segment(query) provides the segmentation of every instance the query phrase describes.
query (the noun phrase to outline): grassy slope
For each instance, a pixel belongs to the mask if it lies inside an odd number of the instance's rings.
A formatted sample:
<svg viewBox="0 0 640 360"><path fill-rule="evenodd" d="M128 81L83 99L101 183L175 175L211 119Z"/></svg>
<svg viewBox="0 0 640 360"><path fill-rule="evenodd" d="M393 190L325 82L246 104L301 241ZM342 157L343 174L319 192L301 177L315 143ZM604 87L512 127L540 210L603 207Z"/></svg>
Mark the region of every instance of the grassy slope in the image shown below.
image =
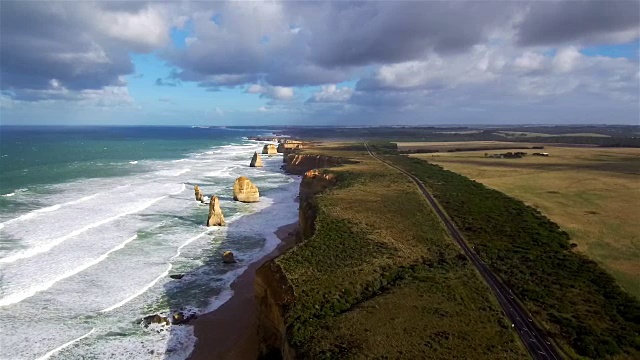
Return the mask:
<svg viewBox="0 0 640 360"><path fill-rule="evenodd" d="M519 297L538 320L542 322L549 331L570 354L575 351L578 355L600 358L612 355L631 358L638 356L640 348L640 304L616 285L615 281L594 262L570 250L569 236L556 225L534 209L513 198L486 187L465 177L420 160L395 155L387 158L418 176L429 188L479 254Z"/></svg>
<svg viewBox="0 0 640 360"><path fill-rule="evenodd" d="M526 157L522 159L498 159L484 158L484 152L468 152L416 156L468 177L523 201L539 209L571 235L571 241L580 245L577 249L598 262L630 293L640 299L640 213L629 210L640 206L640 149L622 149L546 147L544 151L551 152L551 157ZM490 150L489 154L498 153Z"/></svg>
<svg viewBox="0 0 640 360"><path fill-rule="evenodd" d="M486 357L522 358L526 356L514 333L481 280L445 233L437 219L415 188L403 175L370 158L362 151L337 152L326 149L315 149L313 153L351 157L361 162L330 170L338 174L340 185L316 197L318 209L316 234L277 260L294 288L296 300L289 310L286 318L290 341L304 358L340 357L345 358L453 358Z"/></svg>

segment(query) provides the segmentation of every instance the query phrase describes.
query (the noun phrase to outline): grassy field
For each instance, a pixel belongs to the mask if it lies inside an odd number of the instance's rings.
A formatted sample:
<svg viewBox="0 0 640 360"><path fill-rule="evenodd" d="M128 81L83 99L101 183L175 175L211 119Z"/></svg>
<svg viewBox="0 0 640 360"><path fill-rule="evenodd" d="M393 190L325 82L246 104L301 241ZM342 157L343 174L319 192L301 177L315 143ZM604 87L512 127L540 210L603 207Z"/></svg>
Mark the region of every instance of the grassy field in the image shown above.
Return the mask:
<svg viewBox="0 0 640 360"><path fill-rule="evenodd" d="M321 147L306 152L351 158L360 162L330 169L338 178L338 185L316 196L314 200L317 208L316 233L276 260L294 290L295 300L288 308L286 315L288 338L300 358L398 358L415 359L488 358L523 359L526 355L515 334L482 280L446 233L440 223L414 185L403 175L368 156L361 145L341 148Z"/></svg>
<svg viewBox="0 0 640 360"><path fill-rule="evenodd" d="M637 359L640 355L640 302L617 285L615 279L592 260L577 252L571 244L569 234L536 209L515 198L459 174L419 159L386 152L385 158L418 177L429 189L485 263L497 274L523 303L531 314L546 330L568 357Z"/></svg>
<svg viewBox="0 0 640 360"><path fill-rule="evenodd" d="M532 132L505 131L499 131L495 133L507 137L556 137L560 136L575 137L611 137L608 135L601 134L595 133L572 133L552 134Z"/></svg>
<svg viewBox="0 0 640 360"><path fill-rule="evenodd" d="M640 206L640 149L616 148L571 148L546 146L544 151L550 153L550 158L529 156L521 159L499 159L485 158L484 153L492 154L505 152L497 151L465 152L412 155L466 176L523 201L540 210L570 234L572 242L578 244L576 251L582 252L599 263L616 278L627 291L640 298L640 214L637 210Z"/></svg>

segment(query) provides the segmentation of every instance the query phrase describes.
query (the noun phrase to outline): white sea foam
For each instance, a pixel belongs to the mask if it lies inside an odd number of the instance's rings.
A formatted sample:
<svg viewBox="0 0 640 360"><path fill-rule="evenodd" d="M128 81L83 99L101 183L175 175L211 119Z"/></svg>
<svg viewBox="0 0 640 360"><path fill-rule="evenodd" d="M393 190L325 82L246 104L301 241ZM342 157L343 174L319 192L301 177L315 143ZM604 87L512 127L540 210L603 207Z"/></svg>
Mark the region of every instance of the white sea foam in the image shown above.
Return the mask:
<svg viewBox="0 0 640 360"><path fill-rule="evenodd" d="M48 359L53 355L61 350L62 350L83 339L91 335L96 329L94 327L92 330L87 333L60 346L48 352L44 355L36 359L37 360L44 360Z"/></svg>
<svg viewBox="0 0 640 360"><path fill-rule="evenodd" d="M198 239L217 229L218 228L213 228L203 232L189 239L177 248L175 255L171 257L170 261L166 270L152 281L146 285L141 289L137 292L123 300L107 308L100 311L101 312L108 312L122 306L132 300L146 292L146 291L152 287L159 281L167 276L171 270L173 266L170 262L181 255L181 249Z"/></svg>
<svg viewBox="0 0 640 360"><path fill-rule="evenodd" d="M83 233L90 229L98 227L128 215L141 211L167 197L163 196L151 200L144 203L140 206L134 208L123 212L119 214L85 226L79 229L77 229L61 237L55 239L47 243L36 246L19 252L4 258L0 258L0 263L11 263L21 259L27 258L46 252L59 245L68 239ZM182 191L184 190L184 183Z"/></svg>
<svg viewBox="0 0 640 360"><path fill-rule="evenodd" d="M11 192L13 193L9 193L1 195L3 197L11 197L15 195L15 192Z"/></svg>
<svg viewBox="0 0 640 360"><path fill-rule="evenodd" d="M47 290L56 283L89 268L90 267L95 265L106 259L110 254L123 248L130 242L136 239L138 235L134 235L102 255L101 256L83 264L47 282L10 295L0 299L0 307L10 305L21 301L34 295L39 292Z"/></svg>
<svg viewBox="0 0 640 360"><path fill-rule="evenodd" d="M57 246L22 261L0 264L0 301L13 303L0 308L0 328L11 328L13 324L22 324L15 332L0 335L1 356L13 359L32 359L85 331L87 324L96 329L90 339L69 344L47 354L52 357L111 359L185 359L193 349L195 338L191 326L176 326L162 333L151 331L140 334L138 325L130 322L158 306L166 306L161 300L169 296L172 306L197 306L204 312L212 311L227 301L233 294L229 286L251 263L277 245L278 240L268 234L283 223L294 222L297 216L296 207L291 205L298 187L279 171L280 161L266 161L263 170L248 169L249 156L262 147L261 143L246 143L202 150L196 159L196 151L180 161L145 160L142 172L116 178L82 179L74 182L49 186L38 198L38 203L62 205L58 210L37 213L37 221L31 221L28 228L19 223L4 225L0 236L14 240L21 248L8 251L30 251L75 233ZM205 228L200 225L206 217L206 209L194 201L191 193L185 191L198 183L207 194L219 195L229 226L221 228ZM259 186L263 196L259 203L244 204L231 201L231 187L234 178L246 174ZM239 263L231 266L218 265L214 260L224 248L234 251ZM184 297L183 287L193 285L203 283L203 290L196 290L195 297ZM120 216L161 197L165 198L134 214ZM167 275L173 272L187 273L183 281L171 281ZM39 345L25 348L11 345L24 340ZM202 300L216 294L207 306L202 306ZM119 217L100 226L95 224L115 217ZM0 256L15 256L3 249ZM130 334L135 332L136 336L106 335L111 334ZM137 232L138 240L129 240Z"/></svg>
<svg viewBox="0 0 640 360"><path fill-rule="evenodd" d="M19 221L29 220L34 218L44 213L52 212L58 210L63 206L74 205L82 202L87 201L99 195L100 194L94 194L92 195L86 196L82 198L61 204L58 204L43 208L34 210L18 217L13 219L8 220L1 224L3 228L5 224L7 224Z"/></svg>
<svg viewBox="0 0 640 360"><path fill-rule="evenodd" d="M129 161L129 164L138 164L138 161Z"/></svg>

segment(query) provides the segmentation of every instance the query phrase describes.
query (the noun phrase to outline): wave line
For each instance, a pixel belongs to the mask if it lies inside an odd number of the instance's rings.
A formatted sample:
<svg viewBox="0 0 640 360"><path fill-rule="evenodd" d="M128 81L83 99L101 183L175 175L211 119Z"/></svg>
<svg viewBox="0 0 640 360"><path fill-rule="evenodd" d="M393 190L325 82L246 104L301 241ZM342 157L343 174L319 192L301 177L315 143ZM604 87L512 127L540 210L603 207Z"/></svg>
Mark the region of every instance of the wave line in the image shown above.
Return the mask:
<svg viewBox="0 0 640 360"><path fill-rule="evenodd" d="M58 282L87 269L92 266L97 264L106 259L110 254L123 248L130 242L136 239L138 235L134 235L99 257L71 270L48 282L37 286L32 287L25 291L12 294L4 298L0 299L0 307L6 306L20 302L34 295L39 292L44 291L48 289Z"/></svg>
<svg viewBox="0 0 640 360"><path fill-rule="evenodd" d="M7 257L0 259L0 263L11 263L21 259L32 257L38 254L46 252L58 245L69 239L87 231L126 216L143 210L168 196L166 195L145 203L141 206L119 214L88 225L82 228L75 230L44 245L28 249Z"/></svg>
<svg viewBox="0 0 640 360"><path fill-rule="evenodd" d="M44 355L43 356L36 359L37 360L45 360L47 359L57 352L85 338L93 333L96 329L97 328L93 328L91 331L83 335L64 344L48 352Z"/></svg>

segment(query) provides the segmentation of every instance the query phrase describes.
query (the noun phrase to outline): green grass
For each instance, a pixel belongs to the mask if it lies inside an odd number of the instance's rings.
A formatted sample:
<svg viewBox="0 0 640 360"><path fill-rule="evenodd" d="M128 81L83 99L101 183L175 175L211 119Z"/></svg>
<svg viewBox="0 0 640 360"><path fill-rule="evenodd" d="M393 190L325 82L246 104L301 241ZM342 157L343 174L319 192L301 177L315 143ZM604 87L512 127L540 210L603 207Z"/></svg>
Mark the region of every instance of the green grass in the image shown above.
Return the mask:
<svg viewBox="0 0 640 360"><path fill-rule="evenodd" d="M571 251L569 235L540 212L516 199L455 173L421 160L390 154L386 159L414 174L423 181L476 250L479 256L500 276L555 339L571 354L595 358L614 356L633 358L640 356L640 303L617 285L614 279L595 262L580 254Z"/></svg>
<svg viewBox="0 0 640 360"><path fill-rule="evenodd" d="M312 204L316 209L315 234L276 259L293 290L295 299L286 309L287 337L300 358L467 358L473 353L503 356L507 358L524 358L526 354L489 291L445 232L441 224L414 185L401 173L366 155L360 147L334 146L314 149L316 153L334 156L348 156L360 162L329 169L338 177L338 185L314 197ZM393 349L378 343L375 339L386 339Z"/></svg>

